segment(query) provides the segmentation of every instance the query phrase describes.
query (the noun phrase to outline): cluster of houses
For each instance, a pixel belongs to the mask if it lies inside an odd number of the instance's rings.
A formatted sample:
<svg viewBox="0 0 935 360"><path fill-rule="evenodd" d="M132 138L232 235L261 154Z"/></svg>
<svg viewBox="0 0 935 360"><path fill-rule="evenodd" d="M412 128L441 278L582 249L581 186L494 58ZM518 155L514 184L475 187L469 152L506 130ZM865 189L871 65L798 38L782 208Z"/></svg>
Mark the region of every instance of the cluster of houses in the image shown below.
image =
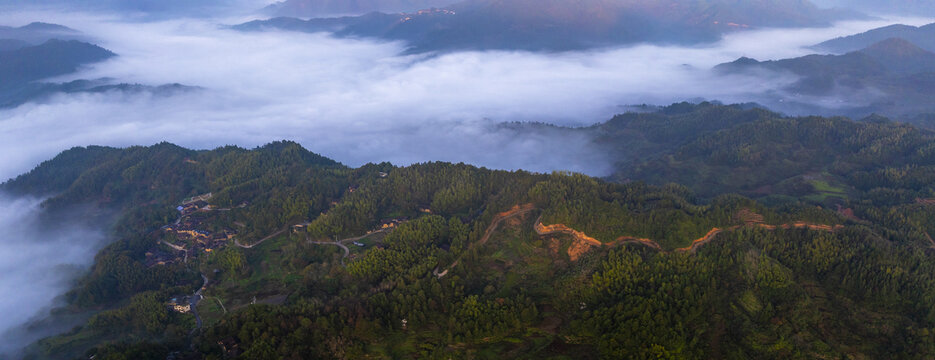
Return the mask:
<svg viewBox="0 0 935 360"><path fill-rule="evenodd" d="M166 304L170 311L181 313L189 313L191 310L191 303L189 297L185 296L177 296L170 299Z"/></svg>
<svg viewBox="0 0 935 360"><path fill-rule="evenodd" d="M171 225L163 229L168 233L175 235L179 242L189 244L191 250L209 252L225 246L230 243L236 234L235 231L228 229L216 232L201 230L203 228L202 224L198 219L192 218L188 218L176 225Z"/></svg>
<svg viewBox="0 0 935 360"><path fill-rule="evenodd" d="M386 219L382 220L378 230L386 230L393 229L397 227L410 219L407 217L399 217L395 218Z"/></svg>
<svg viewBox="0 0 935 360"><path fill-rule="evenodd" d="M415 16L438 15L454 15L457 13L451 10L443 9L431 8L433 9L428 9L420 10L414 13L405 14L408 15L399 21L401 22L406 22L412 20Z"/></svg>
<svg viewBox="0 0 935 360"><path fill-rule="evenodd" d="M235 230L227 229L215 232L207 231L199 216L190 216L201 210L211 210L211 205L207 204L206 199L210 198L211 193L192 198L176 208L180 213L180 219L176 223L164 226L162 230L172 238L171 243L160 240L157 245L146 252L146 263L148 267L171 264L177 262L185 261L189 255L197 256L200 252L210 252L228 245L232 241L236 234ZM173 250L165 250L162 244L171 248Z"/></svg>

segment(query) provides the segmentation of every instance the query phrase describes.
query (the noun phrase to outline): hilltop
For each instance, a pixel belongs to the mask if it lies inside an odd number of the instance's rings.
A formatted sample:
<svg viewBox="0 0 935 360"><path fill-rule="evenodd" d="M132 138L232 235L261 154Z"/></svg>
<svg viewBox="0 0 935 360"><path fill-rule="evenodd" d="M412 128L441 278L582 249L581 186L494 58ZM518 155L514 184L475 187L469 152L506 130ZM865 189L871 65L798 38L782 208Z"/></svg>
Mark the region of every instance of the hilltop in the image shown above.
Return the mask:
<svg viewBox="0 0 935 360"><path fill-rule="evenodd" d="M0 90L6 90L20 86L33 81L74 72L81 66L102 61L115 56L115 54L98 46L74 40L66 41L51 39L40 45L23 47L18 49L0 52L0 76L5 80L0 86Z"/></svg>
<svg viewBox="0 0 935 360"><path fill-rule="evenodd" d="M816 50L827 51L837 53L846 53L863 49L881 41L892 38L898 38L906 40L928 51L935 52L935 24L931 24L919 27L897 24L871 30L863 33L832 39L813 46Z"/></svg>
<svg viewBox="0 0 935 360"><path fill-rule="evenodd" d="M14 40L22 42L29 45L38 45L52 39L65 40L83 40L84 36L78 31L62 25L37 22L18 27L0 26L0 39L7 40Z"/></svg>

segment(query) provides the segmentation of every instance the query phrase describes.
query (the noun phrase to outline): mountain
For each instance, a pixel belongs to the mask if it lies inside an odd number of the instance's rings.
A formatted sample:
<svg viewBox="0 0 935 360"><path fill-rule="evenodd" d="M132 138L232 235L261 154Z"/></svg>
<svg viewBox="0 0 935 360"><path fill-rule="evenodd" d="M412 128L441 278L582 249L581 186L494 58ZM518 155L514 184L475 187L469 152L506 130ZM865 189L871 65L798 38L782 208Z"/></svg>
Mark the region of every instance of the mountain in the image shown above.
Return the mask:
<svg viewBox="0 0 935 360"><path fill-rule="evenodd" d="M859 34L834 39L818 44L813 47L818 50L839 53L843 53L855 51L865 48L875 43L892 38L901 38L929 51L935 52L935 23L919 27L898 24L875 29Z"/></svg>
<svg viewBox="0 0 935 360"><path fill-rule="evenodd" d="M668 358L689 359L756 358L922 357L935 355L930 330L935 324L929 299L935 291L933 247L935 135L882 119L857 122L841 118L792 118L738 106L676 104L653 112L623 115L593 128L566 130L599 132L619 150L633 139L645 139L641 151L655 158L630 173L655 175L650 182L613 183L576 174L493 171L462 164L430 163L399 167L384 163L349 168L285 141L250 150L231 147L199 152L164 143L126 148L87 147L70 149L0 187L7 194L48 196L43 208L50 213L77 203L116 209L121 216L111 231L116 241L95 256L95 264L67 297L70 312L95 311L85 324L31 346L30 358L409 358ZM747 179L773 177L792 190L805 186L821 193L798 197L778 186L773 189L786 200L759 196L763 202L723 192L754 186ZM799 173L801 182L782 181L784 175ZM691 188L714 195L700 201Z"/></svg>
<svg viewBox="0 0 935 360"><path fill-rule="evenodd" d="M906 16L927 17L935 16L935 4L927 0L888 0L884 1L870 0L814 0L819 6L832 7L848 8L870 13L877 13L902 15Z"/></svg>
<svg viewBox="0 0 935 360"><path fill-rule="evenodd" d="M81 33L73 29L61 25L36 22L27 25L19 27L0 26L0 40L7 42L18 42L27 44L38 45L52 39L65 40L82 40L83 37ZM11 48L7 47L8 51Z"/></svg>
<svg viewBox="0 0 935 360"><path fill-rule="evenodd" d="M55 96L80 93L87 94L116 93L132 94L147 93L156 96L171 96L186 92L200 90L199 87L188 86L180 84L167 84L156 86L138 84L116 83L110 79L100 79L98 80L75 80L63 83L45 82L36 82L25 84L15 89L0 94L0 109L16 107L28 103L41 103L52 100Z"/></svg>
<svg viewBox="0 0 935 360"><path fill-rule="evenodd" d="M276 16L303 18L333 15L358 15L373 12L395 13L400 12L414 12L420 10L447 6L459 0L358 0L354 1L342 0L287 0L268 6L266 11Z"/></svg>
<svg viewBox="0 0 935 360"><path fill-rule="evenodd" d="M576 130L590 133L596 143L618 161L616 173L610 178L619 182L644 181L653 184L680 183L697 195L711 198L726 193L737 193L767 202L807 199L832 207L843 202L880 196L880 189L891 188L905 201L928 197L929 188L918 194L908 190L927 181L927 169L935 169L935 153L924 149L935 140L932 132L893 122L879 116L853 121L844 118L790 117L764 110L702 103L697 105L679 104L648 113L627 113L597 126ZM882 175L891 169L915 166L919 169L889 179Z"/></svg>
<svg viewBox="0 0 935 360"><path fill-rule="evenodd" d="M211 16L252 12L256 10L260 2L253 0L146 0L88 0L77 2L66 0L0 0L0 9L47 11L51 9L62 11L105 12L128 14L135 17L164 18L174 17Z"/></svg>
<svg viewBox="0 0 935 360"><path fill-rule="evenodd" d="M0 86L0 90L7 90L18 87L33 81L74 72L81 66L105 60L117 55L98 46L73 40L69 41L50 40L40 45L27 47L8 51L0 52L0 78L5 79Z"/></svg>
<svg viewBox="0 0 935 360"><path fill-rule="evenodd" d="M860 117L878 113L901 117L911 116L935 111L935 99L932 95L935 90L935 54L918 47L904 39L892 38L874 44L861 50L839 55L810 55L798 58L761 62L747 58L716 66L713 71L721 75L734 75L743 74L759 77L796 79L794 83L779 91L764 96L785 102L778 106L792 106L799 101L805 104L818 103L808 112L831 113ZM822 102L830 107L821 108Z"/></svg>
<svg viewBox="0 0 935 360"><path fill-rule="evenodd" d="M898 38L891 38L874 44L860 51L863 54L868 56L884 66L890 73L903 75L935 72L935 53L923 49L904 39Z"/></svg>
<svg viewBox="0 0 935 360"><path fill-rule="evenodd" d="M739 2L727 0L701 1L684 1L666 0L650 2L630 0L583 0L572 2L561 0L468 0L439 9L431 9L405 14L374 14L325 20L311 19L304 30L300 20L289 20L286 29L314 32L336 28L338 36L367 37L408 41L412 53L439 51L480 50L496 49L560 51L645 42L680 44L694 44L716 41L724 33L758 27L826 26L834 20L855 15L819 9L806 0L787 1L765 0ZM244 30L274 28L287 21L277 19L269 21L256 21L235 27ZM331 27L323 28L322 23L329 23Z"/></svg>
<svg viewBox="0 0 935 360"><path fill-rule="evenodd" d="M0 39L0 52L14 50L30 46L30 43L22 40L12 39Z"/></svg>

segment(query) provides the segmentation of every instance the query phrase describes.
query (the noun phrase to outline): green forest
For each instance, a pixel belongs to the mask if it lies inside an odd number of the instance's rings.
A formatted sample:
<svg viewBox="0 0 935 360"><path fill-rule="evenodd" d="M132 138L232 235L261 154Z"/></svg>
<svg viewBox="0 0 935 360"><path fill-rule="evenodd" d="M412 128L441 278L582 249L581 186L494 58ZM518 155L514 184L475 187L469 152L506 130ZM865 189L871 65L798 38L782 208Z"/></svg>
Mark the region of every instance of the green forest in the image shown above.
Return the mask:
<svg viewBox="0 0 935 360"><path fill-rule="evenodd" d="M94 265L67 296L66 313L93 313L87 321L60 335L31 344L28 359L921 359L935 357L935 134L877 117L856 121L844 118L791 117L741 105L679 104L645 113L629 113L589 128L560 130L587 133L616 160L616 173L603 180L575 173L500 171L463 164L367 164L354 169L313 153L292 142L275 142L252 150L228 147L196 152L167 143L147 147L76 147L1 185L0 190L17 195L49 196L42 206L49 219L81 207L88 222L107 224L114 241L97 255ZM196 245L164 229L186 222L207 233L237 233L222 245ZM199 294L195 311L176 311L170 299ZM212 194L197 211L179 213L187 198ZM154 252L173 255L153 262Z"/></svg>

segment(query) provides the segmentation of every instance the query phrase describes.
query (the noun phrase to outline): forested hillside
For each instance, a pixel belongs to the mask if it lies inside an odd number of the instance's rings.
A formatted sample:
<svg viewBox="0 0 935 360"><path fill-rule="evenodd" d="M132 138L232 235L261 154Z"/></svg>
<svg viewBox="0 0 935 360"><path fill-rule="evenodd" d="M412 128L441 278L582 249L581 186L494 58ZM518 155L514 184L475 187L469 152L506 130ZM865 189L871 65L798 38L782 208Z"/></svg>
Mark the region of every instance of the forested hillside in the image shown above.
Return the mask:
<svg viewBox="0 0 935 360"><path fill-rule="evenodd" d="M648 358L691 359L923 358L935 356L935 241L935 192L932 179L935 144L930 133L880 119L857 122L841 118L787 118L767 111L734 106L679 104L650 113L621 115L603 125L571 131L588 131L621 160L616 182L568 173L541 174L490 170L462 164L430 163L399 167L384 163L349 168L286 141L250 150L232 147L197 152L168 144L120 149L101 147L74 148L1 186L5 193L51 195L44 205L49 214L80 204L121 213L112 232L117 241L98 254L93 268L68 296L70 312L93 310L96 314L84 325L31 346L31 358L161 359L392 358Z"/></svg>

